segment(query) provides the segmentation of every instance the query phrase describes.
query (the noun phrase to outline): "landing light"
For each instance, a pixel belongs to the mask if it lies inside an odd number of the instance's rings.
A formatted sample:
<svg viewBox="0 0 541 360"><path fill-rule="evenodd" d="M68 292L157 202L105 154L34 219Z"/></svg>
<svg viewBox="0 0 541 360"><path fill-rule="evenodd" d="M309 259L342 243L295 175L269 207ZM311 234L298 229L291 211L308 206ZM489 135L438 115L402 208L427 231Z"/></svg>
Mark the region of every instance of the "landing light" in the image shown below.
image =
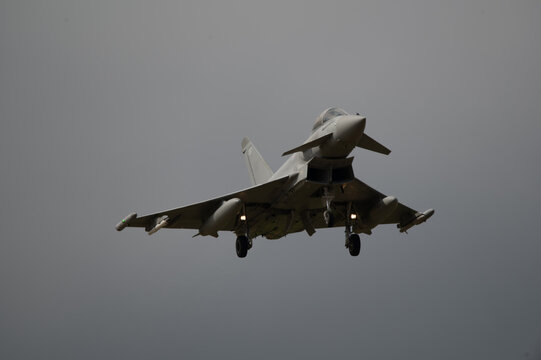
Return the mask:
<svg viewBox="0 0 541 360"><path fill-rule="evenodd" d="M246 215L241 215L240 218L241 221L246 221Z"/></svg>
<svg viewBox="0 0 541 360"><path fill-rule="evenodd" d="M353 213L351 214L350 215L350 219L355 220L357 218L357 214Z"/></svg>

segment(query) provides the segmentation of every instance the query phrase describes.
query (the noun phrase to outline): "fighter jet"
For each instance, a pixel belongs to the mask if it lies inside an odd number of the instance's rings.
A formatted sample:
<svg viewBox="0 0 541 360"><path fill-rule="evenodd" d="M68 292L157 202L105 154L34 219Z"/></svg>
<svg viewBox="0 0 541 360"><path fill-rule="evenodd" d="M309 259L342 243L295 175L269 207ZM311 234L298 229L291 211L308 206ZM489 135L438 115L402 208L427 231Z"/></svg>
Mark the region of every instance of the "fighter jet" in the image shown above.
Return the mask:
<svg viewBox="0 0 541 360"><path fill-rule="evenodd" d="M428 220L434 213L433 209L420 212L401 204L396 197L386 196L355 178L352 166L353 157L347 157L357 147L387 155L391 151L365 133L366 118L358 114L352 115L339 108L334 107L326 110L318 117L307 140L303 144L281 154L290 158L274 173L250 140L244 137L241 144L253 186L244 190L202 202L140 217L133 212L116 225L118 232L127 227L142 227L150 236L162 228L177 229L193 229L197 231L196 235L218 237L218 231L230 231L236 234L235 248L238 257L244 258L253 245L253 239L259 236L269 239L279 239L289 234L304 231L311 237L318 228L340 227L345 229L345 245L351 256L359 255L361 247L359 234L370 235L375 227L382 224L396 224L400 232L405 232L412 227Z"/></svg>

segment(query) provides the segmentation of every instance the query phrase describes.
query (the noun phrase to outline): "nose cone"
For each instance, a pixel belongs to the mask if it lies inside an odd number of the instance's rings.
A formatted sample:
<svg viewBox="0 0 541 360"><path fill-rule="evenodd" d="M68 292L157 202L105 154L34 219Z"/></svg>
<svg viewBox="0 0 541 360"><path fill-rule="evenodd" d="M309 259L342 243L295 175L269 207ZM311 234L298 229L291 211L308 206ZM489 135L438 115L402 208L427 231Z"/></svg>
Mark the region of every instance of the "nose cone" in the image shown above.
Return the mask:
<svg viewBox="0 0 541 360"><path fill-rule="evenodd" d="M352 142L356 143L363 133L366 125L366 118L361 116L353 115L348 115L340 118L337 125L336 136L339 140L346 142Z"/></svg>

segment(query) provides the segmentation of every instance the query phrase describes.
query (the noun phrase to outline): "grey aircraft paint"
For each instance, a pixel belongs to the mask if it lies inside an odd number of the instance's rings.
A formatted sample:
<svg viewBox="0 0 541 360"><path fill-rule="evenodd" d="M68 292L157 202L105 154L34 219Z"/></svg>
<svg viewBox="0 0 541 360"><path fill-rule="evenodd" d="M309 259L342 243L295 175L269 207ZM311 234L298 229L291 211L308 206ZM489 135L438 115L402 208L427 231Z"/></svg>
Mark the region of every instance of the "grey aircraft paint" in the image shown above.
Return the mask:
<svg viewBox="0 0 541 360"><path fill-rule="evenodd" d="M396 198L379 193L354 177L352 165L353 158L346 158L356 146L389 155L390 150L365 134L366 118L359 115L351 115L339 108L329 108L318 117L308 139L301 145L283 153L290 156L274 174L252 142L245 137L242 141L242 148L254 187L235 193L188 206L139 217L132 213L117 224L116 229L120 231L127 227L144 227L150 236L163 228L179 228L198 229L197 235L210 235L218 238L218 231L234 231L237 235L236 248L238 257L244 257L253 244L252 239L261 236L271 239L278 239L288 234L305 230L311 237L317 228L330 227L345 227L345 245L352 256L358 256L360 249L359 233L371 234L373 228L381 224L396 224L401 233L429 219L434 213L433 208L421 213L399 203Z"/></svg>
<svg viewBox="0 0 541 360"><path fill-rule="evenodd" d="M541 135L541 1L465 0L448 1L403 0L275 1L8 0L0 2L0 196L2 200L0 248L0 359L23 360L165 359L300 359L541 360L541 246L539 226ZM236 261L233 233L191 238L198 230L160 230L150 238L141 228L117 233L111 225L133 209L145 214L203 200L251 186L239 142L247 135L275 172L283 163L281 153L303 143L320 111L329 104L367 116L367 133L394 151L387 157L371 151L354 150L354 176L420 211L435 206L438 215L403 236L394 225L378 226L370 237L362 235L362 254L353 259L343 247L343 228L320 229L311 237L302 231L275 242L259 237L245 260Z"/></svg>

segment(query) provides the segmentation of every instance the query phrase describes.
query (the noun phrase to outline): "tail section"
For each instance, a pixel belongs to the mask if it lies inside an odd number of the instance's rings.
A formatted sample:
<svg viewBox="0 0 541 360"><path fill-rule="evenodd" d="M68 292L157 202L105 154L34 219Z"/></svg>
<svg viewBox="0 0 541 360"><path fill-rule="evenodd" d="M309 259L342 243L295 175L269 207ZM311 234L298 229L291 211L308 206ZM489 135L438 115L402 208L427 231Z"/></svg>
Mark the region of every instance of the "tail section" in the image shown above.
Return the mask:
<svg viewBox="0 0 541 360"><path fill-rule="evenodd" d="M245 138L242 141L242 152L244 153L251 178L252 184L255 185L261 184L265 182L270 179L273 174L273 172L269 166L255 147L249 139Z"/></svg>

